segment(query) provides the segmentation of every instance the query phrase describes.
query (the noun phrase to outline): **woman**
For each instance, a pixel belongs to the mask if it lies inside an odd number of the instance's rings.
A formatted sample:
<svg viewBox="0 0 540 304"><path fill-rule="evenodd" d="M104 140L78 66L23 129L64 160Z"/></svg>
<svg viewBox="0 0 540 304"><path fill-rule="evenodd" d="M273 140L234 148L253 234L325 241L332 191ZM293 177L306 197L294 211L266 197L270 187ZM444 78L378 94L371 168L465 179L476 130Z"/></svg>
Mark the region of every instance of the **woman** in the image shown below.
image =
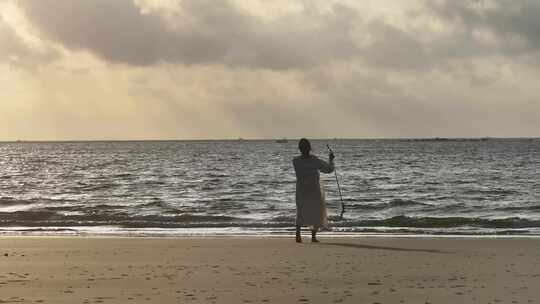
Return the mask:
<svg viewBox="0 0 540 304"><path fill-rule="evenodd" d="M316 235L319 228L327 226L326 209L324 191L320 184L320 176L319 171L325 173L332 173L334 169L334 165L333 161L334 157L333 153L329 153L329 161L328 163L320 159L313 155L310 155L311 147L309 140L302 138L299 142L298 147L302 155L293 158L293 163L297 179L296 186L296 205L297 209L296 224L296 242L300 243L302 242L300 230L302 226L310 226L312 233L312 242L318 242Z"/></svg>

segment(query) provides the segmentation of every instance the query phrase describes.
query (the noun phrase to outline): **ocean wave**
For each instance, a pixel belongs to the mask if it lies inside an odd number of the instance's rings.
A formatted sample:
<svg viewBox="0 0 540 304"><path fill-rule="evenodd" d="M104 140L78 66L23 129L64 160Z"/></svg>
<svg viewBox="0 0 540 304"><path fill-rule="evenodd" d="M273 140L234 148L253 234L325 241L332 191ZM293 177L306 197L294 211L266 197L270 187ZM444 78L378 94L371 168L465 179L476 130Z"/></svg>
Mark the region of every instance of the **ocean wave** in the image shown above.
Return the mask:
<svg viewBox="0 0 540 304"><path fill-rule="evenodd" d="M65 199L50 199L46 198L24 199L18 199L10 197L2 197L0 200L0 212L8 213L21 212L26 211L43 208L53 208L57 207L62 204L69 203L73 203L75 200ZM74 208L77 209L77 207Z"/></svg>
<svg viewBox="0 0 540 304"><path fill-rule="evenodd" d="M164 213L160 215L135 215L120 211L116 212L101 210L79 214L63 214L48 210L29 210L31 211L0 212L0 226L55 226L59 227L74 226L94 226L113 225L125 227L165 227L178 228L201 227L254 227L258 228L287 227L294 226L295 218L291 215L282 215L266 220L238 217L220 214L214 214ZM351 219L346 217L342 220L335 216L329 218L331 225L335 227L362 228L392 227L397 228L437 228L446 229L464 227L499 229L513 229L540 228L540 220L536 220L517 217L512 217L491 219L474 217L412 217L403 215L380 219Z"/></svg>
<svg viewBox="0 0 540 304"><path fill-rule="evenodd" d="M143 208L150 208L155 207L165 209L170 209L173 207L171 206L165 202L159 199L156 199L152 201L138 205L137 206L138 208L142 207ZM113 207L115 206L106 205L106 207Z"/></svg>
<svg viewBox="0 0 540 304"><path fill-rule="evenodd" d="M234 189L244 189L249 188L253 186L253 184L248 182L242 181L234 183L230 186Z"/></svg>
<svg viewBox="0 0 540 304"><path fill-rule="evenodd" d="M295 217L294 216L282 215L280 216L272 217L271 222L291 223L293 223L295 221Z"/></svg>
<svg viewBox="0 0 540 304"><path fill-rule="evenodd" d="M34 201L30 200L18 199L11 197L0 197L0 207L18 205L26 205L35 203Z"/></svg>
<svg viewBox="0 0 540 304"><path fill-rule="evenodd" d="M515 230L511 229L495 229L497 230L489 229L485 230L479 229L475 229L471 230L467 229L455 229L450 231L448 230L433 228L435 229L401 228L396 228L378 227L374 228L356 227L349 228L338 228L332 229L333 232L344 233L380 234L386 235L390 234L423 235L437 236L438 235L467 236L478 236L501 235L526 235L530 234L537 235L538 232L524 229Z"/></svg>
<svg viewBox="0 0 540 304"><path fill-rule="evenodd" d="M69 228L59 228L53 227L55 228L50 228L38 227L40 228L36 228L8 229L0 229L0 233L6 232L10 233L15 232L21 233L32 232L55 233L59 233L70 232L75 233L79 231L77 229Z"/></svg>
<svg viewBox="0 0 540 304"><path fill-rule="evenodd" d="M373 177L368 179L370 181L387 181L392 179L389 177Z"/></svg>
<svg viewBox="0 0 540 304"><path fill-rule="evenodd" d="M293 180L285 180L279 179L277 180L259 180L254 183L257 185L273 186L280 185L286 185L293 184L296 182Z"/></svg>
<svg viewBox="0 0 540 304"><path fill-rule="evenodd" d="M540 211L540 205L533 205L529 206L517 206L501 207L493 209L493 210L498 211Z"/></svg>
<svg viewBox="0 0 540 304"><path fill-rule="evenodd" d="M31 211L26 211L4 212L0 212L0 223L6 223L22 221L32 222L35 221L47 220L53 218L57 214L56 212L43 210L39 211L35 211L29 210Z"/></svg>
<svg viewBox="0 0 540 304"><path fill-rule="evenodd" d="M111 175L111 178L116 179L131 179L135 178L135 175L130 173L119 173Z"/></svg>
<svg viewBox="0 0 540 304"><path fill-rule="evenodd" d="M114 188L118 186L118 184L110 182L111 183L97 183L89 184L79 183L79 186L75 188L76 190L83 191L90 191L88 192L107 190Z"/></svg>
<svg viewBox="0 0 540 304"><path fill-rule="evenodd" d="M209 173L205 175L209 178L214 178L218 181L224 178L230 177L231 176L227 174L213 173ZM211 170L214 171L223 171L221 170L216 170L215 168Z"/></svg>
<svg viewBox="0 0 540 304"><path fill-rule="evenodd" d="M225 210L231 211L232 210L244 210L250 212L246 208L246 204L243 203L229 198L226 199L224 198L210 202L208 202L207 208L210 210L220 211Z"/></svg>
<svg viewBox="0 0 540 304"><path fill-rule="evenodd" d="M432 206L425 203L418 202L413 200L401 199L394 199L386 203L372 203L350 204L345 207L355 210L381 210L394 208L398 208L424 206Z"/></svg>
<svg viewBox="0 0 540 304"><path fill-rule="evenodd" d="M389 205L392 207L396 207L415 206L424 206L429 205L424 203L423 203L412 200L404 199L394 199L390 201Z"/></svg>
<svg viewBox="0 0 540 304"><path fill-rule="evenodd" d="M472 180L454 180L450 182L452 183L450 184L464 185L476 183L478 181Z"/></svg>
<svg viewBox="0 0 540 304"><path fill-rule="evenodd" d="M217 223L236 221L242 221L242 219L234 217L222 215L202 215L190 214L154 215L133 215L123 212L106 212L99 210L82 214L66 215L50 210L38 210L34 211L0 212L0 226L20 225L25 226L29 225L34 226L83 226L87 225L91 226L96 225L127 225L136 224L137 226L154 227L160 227L164 225L178 223L198 223L204 225L211 225Z"/></svg>
<svg viewBox="0 0 540 304"><path fill-rule="evenodd" d="M470 210L471 206L467 206L466 204L462 203L454 203L456 204L451 204L440 206L431 206L433 207L428 209L431 211L443 212L456 211L463 211Z"/></svg>
<svg viewBox="0 0 540 304"><path fill-rule="evenodd" d="M465 226L483 228L507 228L511 229L540 227L540 220L532 220L518 217L514 217L495 219L490 219L471 217L418 217L396 216L391 218L375 220L347 221L343 223L336 223L337 226L376 227L399 227L422 228L444 228L467 227Z"/></svg>
<svg viewBox="0 0 540 304"><path fill-rule="evenodd" d="M468 189L463 192L464 194L471 195L513 195L521 193L519 191L504 189Z"/></svg>
<svg viewBox="0 0 540 304"><path fill-rule="evenodd" d="M34 203L30 200L21 200L10 198L0 198L0 212L10 212L23 211L27 210L32 209Z"/></svg>

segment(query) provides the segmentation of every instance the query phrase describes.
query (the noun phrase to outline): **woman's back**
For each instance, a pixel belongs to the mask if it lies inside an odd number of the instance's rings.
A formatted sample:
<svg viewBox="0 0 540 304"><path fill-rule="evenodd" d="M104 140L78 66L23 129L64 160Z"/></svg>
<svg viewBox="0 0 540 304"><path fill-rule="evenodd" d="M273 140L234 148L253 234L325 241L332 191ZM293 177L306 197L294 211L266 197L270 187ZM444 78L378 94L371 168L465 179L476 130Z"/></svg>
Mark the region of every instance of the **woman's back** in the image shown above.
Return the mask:
<svg viewBox="0 0 540 304"><path fill-rule="evenodd" d="M325 173L330 173L333 171L334 167L332 162L328 163L324 161L313 155L309 155L308 157L298 156L293 159L293 163L297 179L298 182L305 179L312 180L314 179L318 181L320 177L319 171Z"/></svg>

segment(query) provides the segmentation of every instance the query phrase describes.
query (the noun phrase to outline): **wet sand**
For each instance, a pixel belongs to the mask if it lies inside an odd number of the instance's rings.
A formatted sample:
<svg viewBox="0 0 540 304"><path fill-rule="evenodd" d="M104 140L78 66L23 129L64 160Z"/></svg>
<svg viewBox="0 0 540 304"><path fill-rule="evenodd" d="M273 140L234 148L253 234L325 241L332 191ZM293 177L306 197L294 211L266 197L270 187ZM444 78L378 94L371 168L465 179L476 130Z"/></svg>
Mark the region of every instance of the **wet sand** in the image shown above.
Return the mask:
<svg viewBox="0 0 540 304"><path fill-rule="evenodd" d="M178 239L136 238L5 237L0 238L0 303L371 303L502 303L540 303L540 239L398 238L321 238L321 244L304 243L296 244L291 238L182 238Z"/></svg>

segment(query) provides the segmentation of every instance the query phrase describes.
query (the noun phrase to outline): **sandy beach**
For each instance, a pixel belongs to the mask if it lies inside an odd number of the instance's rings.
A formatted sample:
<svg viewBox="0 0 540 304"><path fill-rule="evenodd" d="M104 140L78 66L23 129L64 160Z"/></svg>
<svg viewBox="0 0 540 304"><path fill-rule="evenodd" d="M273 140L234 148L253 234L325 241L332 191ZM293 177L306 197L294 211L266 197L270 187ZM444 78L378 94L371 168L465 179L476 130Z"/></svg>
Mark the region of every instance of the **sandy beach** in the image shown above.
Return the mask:
<svg viewBox="0 0 540 304"><path fill-rule="evenodd" d="M520 238L487 239L465 238L326 238L319 244L306 243L296 244L292 238L134 238L0 237L0 303L423 303L540 303L540 240Z"/></svg>

